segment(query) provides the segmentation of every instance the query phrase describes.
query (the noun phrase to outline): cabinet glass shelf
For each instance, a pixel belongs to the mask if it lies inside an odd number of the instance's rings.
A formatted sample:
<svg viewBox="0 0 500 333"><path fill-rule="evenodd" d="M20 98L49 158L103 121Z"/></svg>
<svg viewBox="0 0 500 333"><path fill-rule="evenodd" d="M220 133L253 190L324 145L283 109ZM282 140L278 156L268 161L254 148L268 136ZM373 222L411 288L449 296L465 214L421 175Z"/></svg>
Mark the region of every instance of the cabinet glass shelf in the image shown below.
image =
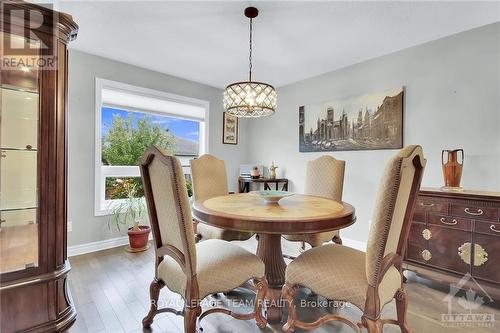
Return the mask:
<svg viewBox="0 0 500 333"><path fill-rule="evenodd" d="M2 89L14 91L38 96L39 94L39 92L37 91L28 89L21 87L6 84L2 84L1 87Z"/></svg>
<svg viewBox="0 0 500 333"><path fill-rule="evenodd" d="M39 72L35 70L8 70L2 71L2 83L0 87L0 147L1 152L0 163L0 248L1 252L0 273L10 272L38 266L39 221L37 221L39 192L38 175L39 107L40 100L39 87Z"/></svg>
<svg viewBox="0 0 500 333"><path fill-rule="evenodd" d="M0 149L0 150L7 151L16 151L33 152L37 152L37 149L20 148L3 147Z"/></svg>
<svg viewBox="0 0 500 333"><path fill-rule="evenodd" d="M0 211L3 212L17 211L24 210L28 210L35 209L38 207L34 206L32 207L24 207L8 208L0 208Z"/></svg>

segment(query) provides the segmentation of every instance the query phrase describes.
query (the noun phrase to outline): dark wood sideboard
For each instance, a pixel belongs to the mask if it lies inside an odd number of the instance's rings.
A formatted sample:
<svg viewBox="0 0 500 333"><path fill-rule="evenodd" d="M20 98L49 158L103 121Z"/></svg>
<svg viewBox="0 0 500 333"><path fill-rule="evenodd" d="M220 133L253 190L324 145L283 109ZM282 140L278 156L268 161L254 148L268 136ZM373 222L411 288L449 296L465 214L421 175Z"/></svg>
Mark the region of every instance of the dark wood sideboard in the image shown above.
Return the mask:
<svg viewBox="0 0 500 333"><path fill-rule="evenodd" d="M444 283L457 283L468 273L475 279L469 279L463 288L469 288L481 292L481 287L493 298L500 300L500 193L467 191L457 192L445 192L438 189L422 188L417 199L415 211L412 222L405 256L404 269L416 272L419 275Z"/></svg>

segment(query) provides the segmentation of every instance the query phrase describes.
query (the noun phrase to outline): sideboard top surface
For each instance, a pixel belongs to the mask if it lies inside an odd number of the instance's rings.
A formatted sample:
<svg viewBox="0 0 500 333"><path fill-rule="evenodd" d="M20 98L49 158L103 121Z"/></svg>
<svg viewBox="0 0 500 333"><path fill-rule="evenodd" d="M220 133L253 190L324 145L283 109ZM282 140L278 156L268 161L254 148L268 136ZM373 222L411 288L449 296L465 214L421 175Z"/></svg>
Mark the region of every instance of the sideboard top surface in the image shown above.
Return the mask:
<svg viewBox="0 0 500 333"><path fill-rule="evenodd" d="M460 197L474 197L487 199L492 200L500 200L500 192L486 191L465 190L459 191L446 191L439 188L427 187L423 187L419 190L421 195L435 195L439 196Z"/></svg>

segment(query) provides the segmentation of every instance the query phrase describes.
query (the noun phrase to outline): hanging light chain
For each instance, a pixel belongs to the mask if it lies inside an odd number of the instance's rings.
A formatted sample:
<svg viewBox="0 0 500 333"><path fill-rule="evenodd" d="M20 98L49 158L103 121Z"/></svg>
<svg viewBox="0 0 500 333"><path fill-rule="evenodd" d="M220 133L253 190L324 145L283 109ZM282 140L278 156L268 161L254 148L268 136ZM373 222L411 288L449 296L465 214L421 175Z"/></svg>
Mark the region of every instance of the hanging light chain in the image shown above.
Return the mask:
<svg viewBox="0 0 500 333"><path fill-rule="evenodd" d="M253 23L252 25L253 20L254 19L250 18L250 25L249 32L250 30L249 43L249 82L253 81L252 80L252 39L253 27Z"/></svg>

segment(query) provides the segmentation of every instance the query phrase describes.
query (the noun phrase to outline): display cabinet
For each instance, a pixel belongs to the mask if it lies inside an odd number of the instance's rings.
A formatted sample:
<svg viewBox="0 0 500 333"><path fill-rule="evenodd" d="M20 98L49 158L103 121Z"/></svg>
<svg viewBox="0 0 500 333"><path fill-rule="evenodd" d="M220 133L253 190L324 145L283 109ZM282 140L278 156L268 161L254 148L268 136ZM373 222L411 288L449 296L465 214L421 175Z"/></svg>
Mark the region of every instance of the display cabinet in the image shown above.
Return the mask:
<svg viewBox="0 0 500 333"><path fill-rule="evenodd" d="M1 1L0 41L1 45L0 112L0 262L1 332L50 332L67 330L75 320L76 314L67 285L67 275L70 269L66 251L66 195L67 155L66 131L67 43L76 38L77 26L68 15L58 13L46 8L23 2Z"/></svg>

